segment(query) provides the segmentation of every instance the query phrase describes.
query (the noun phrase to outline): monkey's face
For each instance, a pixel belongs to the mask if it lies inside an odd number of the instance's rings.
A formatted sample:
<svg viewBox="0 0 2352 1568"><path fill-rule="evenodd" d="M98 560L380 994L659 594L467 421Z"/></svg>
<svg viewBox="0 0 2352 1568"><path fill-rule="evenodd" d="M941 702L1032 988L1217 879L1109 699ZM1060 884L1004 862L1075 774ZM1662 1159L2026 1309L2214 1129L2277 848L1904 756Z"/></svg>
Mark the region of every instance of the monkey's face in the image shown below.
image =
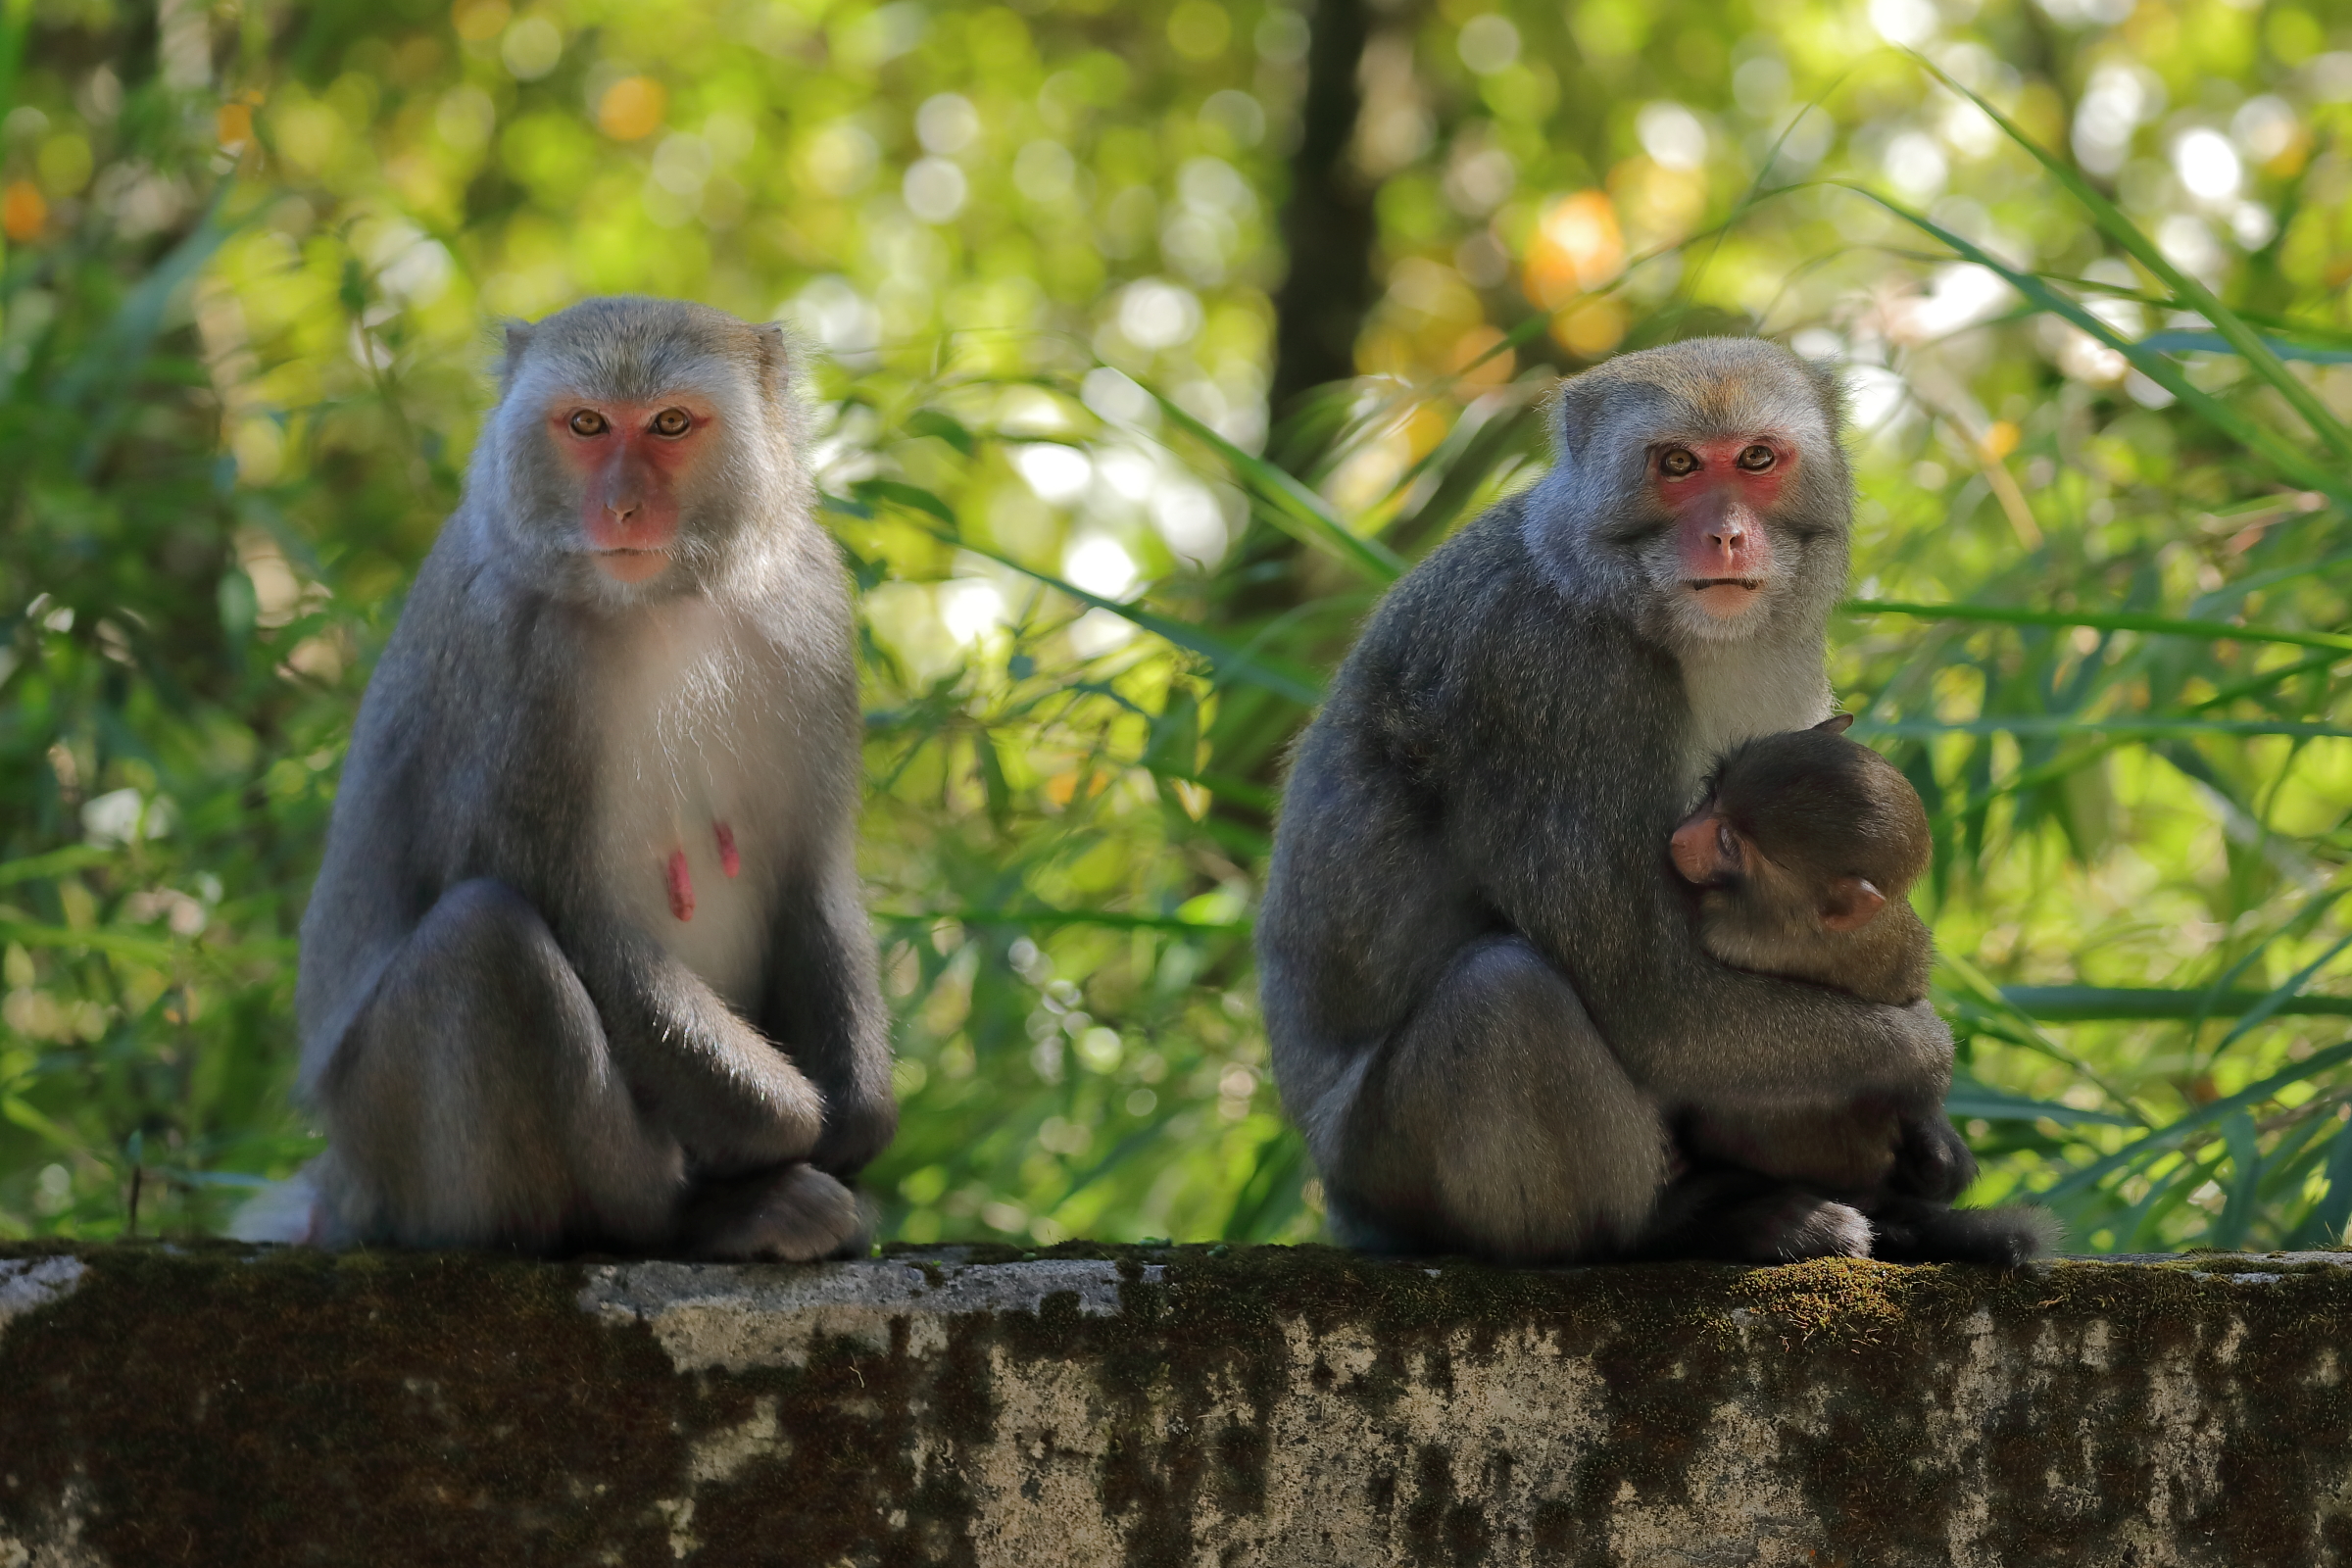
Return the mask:
<svg viewBox="0 0 2352 1568"><path fill-rule="evenodd" d="M1626 355L1563 383L1556 410L1558 462L1544 486L1555 504L1535 509L1573 584L1612 597L1671 645L1739 643L1785 630L1817 627L1843 584L1850 497L1834 384L1774 344L1755 340L1702 338Z"/></svg>
<svg viewBox="0 0 2352 1568"><path fill-rule="evenodd" d="M1677 828L1670 841L1670 855L1678 873L1687 881L1698 887L1717 887L1737 884L1747 875L1752 846L1722 814L1712 797Z"/></svg>
<svg viewBox="0 0 2352 1568"><path fill-rule="evenodd" d="M1714 621L1731 622L1752 611L1775 568L1773 540L1765 519L1776 513L1801 457L1795 443L1776 432L1751 431L1723 438L1659 443L1649 451L1650 493L1670 519L1676 565L1675 590Z"/></svg>
<svg viewBox="0 0 2352 1568"><path fill-rule="evenodd" d="M588 300L532 326L510 326L502 401L468 487L502 561L564 598L613 609L706 589L784 547L793 506L806 497L806 478L798 465L784 341L773 328L756 327L709 308L671 300Z"/></svg>
<svg viewBox="0 0 2352 1568"><path fill-rule="evenodd" d="M1736 917L1784 935L1810 931L1847 933L1867 925L1886 904L1886 897L1871 879L1854 873L1836 873L1776 860L1727 815L1716 798L1711 797L1671 835L1670 854L1677 873L1704 891L1701 907L1712 917Z"/></svg>
<svg viewBox="0 0 2352 1568"><path fill-rule="evenodd" d="M552 399L544 417L549 442L577 494L579 534L593 567L615 584L645 584L671 570L679 540L682 493L697 491L719 444L718 410L709 398L682 388L648 401L566 395Z"/></svg>

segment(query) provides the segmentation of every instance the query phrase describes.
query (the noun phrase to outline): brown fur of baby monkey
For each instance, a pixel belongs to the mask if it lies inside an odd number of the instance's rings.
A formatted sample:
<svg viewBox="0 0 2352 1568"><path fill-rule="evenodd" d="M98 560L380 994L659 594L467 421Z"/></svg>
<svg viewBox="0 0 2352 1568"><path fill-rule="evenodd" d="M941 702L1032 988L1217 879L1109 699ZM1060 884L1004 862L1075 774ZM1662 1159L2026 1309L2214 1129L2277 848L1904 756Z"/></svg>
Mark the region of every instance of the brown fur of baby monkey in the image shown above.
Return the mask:
<svg viewBox="0 0 2352 1568"><path fill-rule="evenodd" d="M463 498L425 562L362 705L300 946L301 1093L324 1122L330 1147L308 1172L309 1203L276 1233L280 1239L553 1252L584 1248L699 1256L808 1259L864 1248L865 1223L848 1182L895 1131L885 1013L853 858L862 735L842 555L817 521L800 396L801 355L779 330L680 301L612 297L508 329L500 398L472 457Z"/></svg>
<svg viewBox="0 0 2352 1568"><path fill-rule="evenodd" d="M1876 1002L1902 1006L1925 998L1933 962L1933 938L1905 898L1930 863L1934 846L1924 807L1907 779L1879 754L1842 736L1851 716L1840 714L1810 729L1761 737L1730 752L1716 769L1707 801L1672 837L1677 871L1700 888L1699 942L1709 953L1734 967L1814 981Z"/></svg>
<svg viewBox="0 0 2352 1568"><path fill-rule="evenodd" d="M1734 967L1809 981L1892 1006L1914 1004L1926 997L1934 958L1932 935L1906 897L1931 862L1934 843L1924 808L1909 781L1879 754L1843 736L1852 718L1840 713L1809 729L1760 737L1728 752L1710 779L1708 799L1671 837L1671 857L1680 875L1699 888L1698 942L1711 955ZM1874 1256L1916 1261L1975 1261L2013 1267L2047 1255L2055 1241L2055 1221L2039 1208L1969 1210L1887 1187L1887 1172L1858 1168L1831 1191L1871 1217ZM1891 1152L1904 1135L1895 1109L1865 1097L1840 1112L1699 1112L1677 1128L1687 1154L1735 1168L1768 1167L1786 1161L1791 1149L1884 1147Z"/></svg>

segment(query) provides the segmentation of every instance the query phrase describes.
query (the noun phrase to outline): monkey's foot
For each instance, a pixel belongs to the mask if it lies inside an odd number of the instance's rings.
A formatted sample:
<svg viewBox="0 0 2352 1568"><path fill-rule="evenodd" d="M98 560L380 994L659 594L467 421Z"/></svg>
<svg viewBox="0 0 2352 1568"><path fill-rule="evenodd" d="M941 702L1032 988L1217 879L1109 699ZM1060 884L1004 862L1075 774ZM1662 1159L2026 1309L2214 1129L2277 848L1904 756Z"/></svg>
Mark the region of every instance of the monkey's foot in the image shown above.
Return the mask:
<svg viewBox="0 0 2352 1568"><path fill-rule="evenodd" d="M1649 1233L1626 1255L1645 1259L1702 1259L1770 1264L1829 1256L1870 1256L1873 1239L1872 1223L1854 1206L1826 1200L1807 1189L1743 1169L1701 1169L1675 1182L1662 1197Z"/></svg>
<svg viewBox="0 0 2352 1568"><path fill-rule="evenodd" d="M833 1177L804 1162L701 1195L693 1201L689 1241L696 1255L712 1259L807 1262L828 1257L862 1254L869 1242L869 1226L854 1193Z"/></svg>
<svg viewBox="0 0 2352 1568"><path fill-rule="evenodd" d="M1808 1200L1790 1208L1773 1251L1773 1260L1790 1262L1825 1256L1870 1257L1873 1236L1870 1221L1856 1209L1844 1203Z"/></svg>

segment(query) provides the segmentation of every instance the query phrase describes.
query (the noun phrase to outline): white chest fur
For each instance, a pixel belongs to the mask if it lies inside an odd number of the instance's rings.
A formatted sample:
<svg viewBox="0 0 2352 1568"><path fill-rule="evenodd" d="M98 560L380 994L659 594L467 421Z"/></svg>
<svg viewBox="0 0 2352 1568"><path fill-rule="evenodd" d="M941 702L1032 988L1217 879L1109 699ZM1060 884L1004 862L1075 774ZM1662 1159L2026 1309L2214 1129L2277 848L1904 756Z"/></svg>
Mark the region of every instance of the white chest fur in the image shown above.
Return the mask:
<svg viewBox="0 0 2352 1568"><path fill-rule="evenodd" d="M1691 712L1691 725L1683 761L1683 782L1689 805L1697 805L1699 788L1717 758L1729 748L1758 736L1808 727L1828 716L1832 696L1819 646L1788 649L1738 643L1705 643L1682 653L1685 686Z"/></svg>
<svg viewBox="0 0 2352 1568"><path fill-rule="evenodd" d="M640 612L612 653L613 704L606 731L598 850L605 881L620 907L741 1011L757 1006L771 899L787 838L798 774L788 667L772 642L742 614L694 600Z"/></svg>

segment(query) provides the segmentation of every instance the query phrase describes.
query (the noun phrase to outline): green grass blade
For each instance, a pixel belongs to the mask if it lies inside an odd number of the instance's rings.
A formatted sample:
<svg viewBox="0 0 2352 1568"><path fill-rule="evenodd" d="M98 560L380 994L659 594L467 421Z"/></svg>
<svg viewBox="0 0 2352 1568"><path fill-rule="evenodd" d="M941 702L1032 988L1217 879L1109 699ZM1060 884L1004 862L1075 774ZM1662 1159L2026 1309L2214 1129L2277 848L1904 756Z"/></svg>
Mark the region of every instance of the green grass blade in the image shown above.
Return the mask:
<svg viewBox="0 0 2352 1568"><path fill-rule="evenodd" d="M1864 186L1843 186L1937 239L1958 256L1996 273L2042 311L2061 317L2104 345L2122 354L2146 375L2240 446L2263 457L2278 472L2352 507L2352 480L2342 471L2320 463L2277 434L2258 426L2187 380L2170 359L2128 339L2076 301L2048 285L2038 275L2017 270L1972 242Z"/></svg>
<svg viewBox="0 0 2352 1568"><path fill-rule="evenodd" d="M2221 333L2174 330L2146 334L2139 341L2143 348L2171 355L2198 352L2215 353L2236 353L2235 348ZM2328 347L2299 343L2276 337L2264 337L2265 346L2279 360L2318 364L2352 364L2352 349Z"/></svg>
<svg viewBox="0 0 2352 1568"><path fill-rule="evenodd" d="M1936 955L1939 969L1960 983L1960 994L1946 993L1946 1000L1960 1005L1964 1014L1972 1008L1982 1017L1998 1019L2006 1038L2067 1065L2084 1080L2106 1095L2111 1103L2143 1125L2150 1119L2133 1101L2079 1054L2048 1038L2031 1015L2009 1001L1985 974L1971 961L1955 953L1943 952Z"/></svg>
<svg viewBox="0 0 2352 1568"><path fill-rule="evenodd" d="M912 524L941 542L1000 564L1089 607L1104 610L1172 644L1206 659L1222 677L1247 683L1312 709L1322 700L1321 683L1311 672L1278 657L1242 650L1196 626L1093 593L1030 566L1002 552L969 541L954 530L955 514L928 491L888 481L865 481L860 487L860 502L869 497L895 504L928 517L943 517L951 526L945 529L918 522Z"/></svg>
<svg viewBox="0 0 2352 1568"><path fill-rule="evenodd" d="M2134 1163L2178 1147L2233 1112L2264 1103L2288 1085L2317 1078L2322 1073L2352 1058L2352 1041L2327 1048L2239 1092L2199 1106L2112 1154L2069 1172L2042 1196L2051 1202L2091 1189L2107 1177Z"/></svg>
<svg viewBox="0 0 2352 1568"><path fill-rule="evenodd" d="M1922 618L2061 628L2087 627L2096 630L2130 631L2198 638L2207 640L2272 643L2352 653L2352 635L2241 625L2225 621L2171 617L2139 613L2034 610L2030 608L1953 604L1934 605L1908 602L1859 599L1847 601L1840 610L1855 615L1895 614Z"/></svg>
<svg viewBox="0 0 2352 1568"><path fill-rule="evenodd" d="M2268 1006L2261 1016L2352 1016L2352 998L2236 990L2217 993L2201 989L2155 989L2078 986L2007 986L2000 988L2002 998L2039 1021L2051 1023L2142 1020L2191 1020L2200 1017L2244 1017Z"/></svg>
<svg viewBox="0 0 2352 1568"><path fill-rule="evenodd" d="M2038 1101L1990 1088L1974 1080L1957 1077L1944 1100L1944 1110L1953 1119L1980 1118L1990 1121L2030 1121L2048 1120L2064 1125L2109 1125L2134 1128L2141 1124L2132 1118L2105 1111L2079 1108L2059 1102Z"/></svg>
<svg viewBox="0 0 2352 1568"><path fill-rule="evenodd" d="M2320 1233L2311 1240L2323 1245L2335 1245L2342 1237L2348 1222L2352 1222L2352 1127L2337 1130L2330 1141L2326 1173L2327 1187L2306 1222Z"/></svg>
<svg viewBox="0 0 2352 1568"><path fill-rule="evenodd" d="M914 912L875 911L875 919L901 925L928 926L947 919L977 926L1013 926L1048 928L1075 925L1087 925L1117 929L1139 929L1213 935L1246 935L1254 928L1250 920L1203 922L1171 915L1150 915L1110 911L1056 909L960 908Z"/></svg>
<svg viewBox="0 0 2352 1568"><path fill-rule="evenodd" d="M117 852L90 846L70 846L63 849L0 863L0 886L30 880L47 878L111 861L117 858Z"/></svg>
<svg viewBox="0 0 2352 1568"><path fill-rule="evenodd" d="M2253 1219L2264 1166L2253 1120L2241 1110L2224 1117L2221 1129L2231 1170L2224 1210L2211 1231L2210 1242L2219 1249L2233 1250L2242 1246Z"/></svg>
<svg viewBox="0 0 2352 1568"><path fill-rule="evenodd" d="M2254 1007L2250 1008L2214 1048L2215 1054L2298 1000L2298 993L2319 971L2352 945L2352 933L2337 941L2316 959L2295 974L2283 985L2266 995Z"/></svg>
<svg viewBox="0 0 2352 1568"><path fill-rule="evenodd" d="M2090 215L2097 227L2164 284L2181 304L2205 318L2262 379L2278 393L2334 453L2339 462L2352 463L2352 432L2308 386L2290 372L2263 339L2195 278L2182 271L2110 201L2073 168L2044 149L1991 104L1915 51L1912 57L1953 91L1969 98L2008 136L2039 162L2050 176Z"/></svg>
<svg viewBox="0 0 2352 1568"><path fill-rule="evenodd" d="M2009 735L2038 737L2095 735L2154 739L2211 736L2284 736L2306 739L2352 738L2352 728L2290 720L2252 719L2132 718L2099 719L2050 715L1990 715L1973 720L1937 721L1927 720L1858 721L1850 732L1858 741L1876 737L1930 739L1949 735Z"/></svg>
<svg viewBox="0 0 2352 1568"><path fill-rule="evenodd" d="M1269 519L1296 538L1352 564L1383 585L1400 577L1408 564L1386 545L1351 532L1318 494L1276 466L1244 451L1156 390L1152 391L1167 419L1215 453L1263 501Z"/></svg>
<svg viewBox="0 0 2352 1568"><path fill-rule="evenodd" d="M90 950L131 959L168 971L191 950L170 941L141 936L111 927L74 928L17 921L0 921L0 941L13 942L25 947L70 951Z"/></svg>

